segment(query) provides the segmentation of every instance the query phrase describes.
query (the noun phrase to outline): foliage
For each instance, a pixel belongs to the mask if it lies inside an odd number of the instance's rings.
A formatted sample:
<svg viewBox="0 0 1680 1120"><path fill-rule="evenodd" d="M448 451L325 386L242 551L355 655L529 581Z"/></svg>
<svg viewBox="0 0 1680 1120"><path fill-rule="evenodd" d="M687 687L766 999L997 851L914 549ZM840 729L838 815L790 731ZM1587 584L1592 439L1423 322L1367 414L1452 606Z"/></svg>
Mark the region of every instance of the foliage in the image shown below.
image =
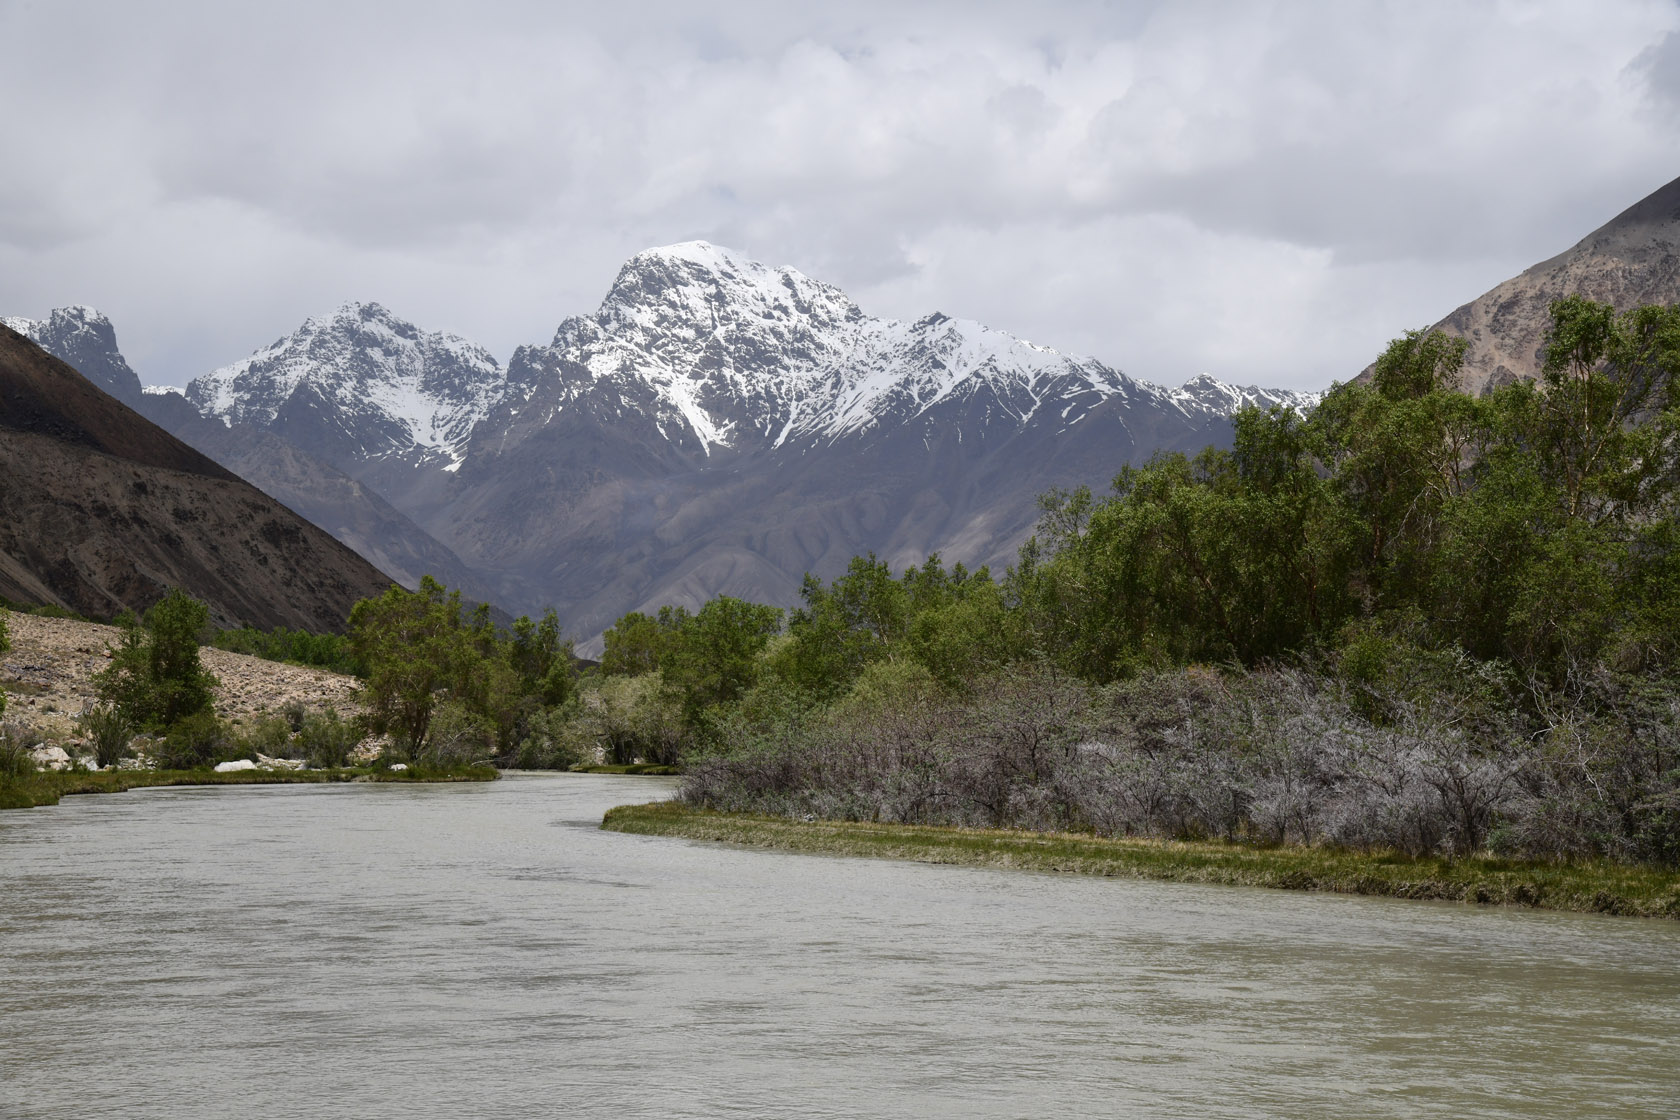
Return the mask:
<svg viewBox="0 0 1680 1120"><path fill-rule="evenodd" d="M94 678L100 701L116 710L132 729L158 729L170 727L183 719L211 711L217 679L202 667L199 650L209 622L208 607L174 588L146 613L142 622L129 615L122 619L123 635L109 666Z"/></svg>
<svg viewBox="0 0 1680 1120"><path fill-rule="evenodd" d="M336 710L329 707L323 712L309 712L301 716L296 725L297 746L309 766L317 768L338 768L346 766L359 737L353 724L342 719Z"/></svg>
<svg viewBox="0 0 1680 1120"><path fill-rule="evenodd" d="M264 715L255 719L237 739L236 749L239 756L254 759L259 754L272 758L290 758L295 756L291 721L283 715Z"/></svg>
<svg viewBox="0 0 1680 1120"><path fill-rule="evenodd" d="M87 706L77 718L78 729L93 747L96 761L101 768L115 765L120 759L128 755L132 729L128 721L115 705L106 703Z"/></svg>
<svg viewBox="0 0 1680 1120"><path fill-rule="evenodd" d="M449 700L438 705L421 752L414 756L415 762L441 768L469 765L489 758L495 751L495 729L488 719L459 701Z"/></svg>
<svg viewBox="0 0 1680 1120"><path fill-rule="evenodd" d="M166 735L153 749L152 758L157 769L174 770L204 769L238 756L239 748L230 726L206 709L177 719L169 728Z"/></svg>
<svg viewBox="0 0 1680 1120"><path fill-rule="evenodd" d="M39 733L15 721L0 722L0 786L9 785L35 773L36 767L32 753L34 748L40 741Z"/></svg>
<svg viewBox="0 0 1680 1120"><path fill-rule="evenodd" d="M484 605L467 613L458 591L450 591L428 575L416 592L393 586L384 595L357 603L349 617L349 648L363 667L371 710L369 724L373 732L392 735L402 756L417 761L469 753L472 759L513 756L534 722L542 723L545 711L565 704L576 690L572 644L562 638L557 617L549 610L539 622L521 616L506 635L497 632ZM434 714L445 704L454 705L436 742L432 742ZM488 728L489 746L480 745L479 735Z"/></svg>
<svg viewBox="0 0 1680 1120"><path fill-rule="evenodd" d="M518 768L533 769L569 770L595 762L594 739L578 718L580 703L576 699L564 706L545 709L526 721L523 734L512 756L507 759L508 764Z"/></svg>
<svg viewBox="0 0 1680 1120"><path fill-rule="evenodd" d="M279 627L269 631L262 631L250 626L217 630L209 644L221 649L274 661L322 668L349 675L362 675L366 670L355 657L346 636L335 634L319 634Z"/></svg>

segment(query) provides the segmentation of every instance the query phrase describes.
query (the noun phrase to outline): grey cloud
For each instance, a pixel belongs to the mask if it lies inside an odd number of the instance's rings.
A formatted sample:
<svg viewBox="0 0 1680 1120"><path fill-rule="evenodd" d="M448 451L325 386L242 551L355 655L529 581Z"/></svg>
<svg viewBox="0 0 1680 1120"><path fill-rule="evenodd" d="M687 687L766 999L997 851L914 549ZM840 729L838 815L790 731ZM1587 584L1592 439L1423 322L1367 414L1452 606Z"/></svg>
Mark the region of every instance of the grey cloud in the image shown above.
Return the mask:
<svg viewBox="0 0 1680 1120"><path fill-rule="evenodd" d="M913 316L936 308L1163 378L1207 368L1229 379L1314 384L1365 364L1375 334L1417 325L1561 247L1672 176L1680 119L1638 107L1676 82L1674 6L1541 4L1518 22L1492 7L1214 4L846 4L403 5L305 1L257 9L217 4L0 6L0 39L31 44L0 71L0 101L14 111L0 174L0 313L42 313L51 302L101 302L145 377L180 380L231 359L345 298L378 299L417 321L466 333L500 353L549 336L559 319L594 307L623 258L648 245L703 236L843 286L875 313Z"/></svg>

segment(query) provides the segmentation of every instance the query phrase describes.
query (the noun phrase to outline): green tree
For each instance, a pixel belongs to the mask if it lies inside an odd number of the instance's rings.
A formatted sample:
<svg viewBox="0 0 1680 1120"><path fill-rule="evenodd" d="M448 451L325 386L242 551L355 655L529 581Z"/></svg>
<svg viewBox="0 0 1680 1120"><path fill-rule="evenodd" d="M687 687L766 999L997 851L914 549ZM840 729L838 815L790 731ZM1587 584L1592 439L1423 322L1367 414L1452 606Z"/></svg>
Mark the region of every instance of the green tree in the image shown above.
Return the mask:
<svg viewBox="0 0 1680 1120"><path fill-rule="evenodd" d="M781 627L781 609L719 595L680 623L662 654L660 671L666 688L679 699L684 723L692 732L705 734L718 710L733 704L757 679L759 654Z"/></svg>
<svg viewBox="0 0 1680 1120"><path fill-rule="evenodd" d="M129 615L124 623L122 641L112 653L112 663L94 679L101 700L115 709L131 728L169 728L187 717L213 712L214 690L220 682L201 665L200 643L209 634L209 607L174 588L139 620Z"/></svg>
<svg viewBox="0 0 1680 1120"><path fill-rule="evenodd" d="M508 655L523 694L537 698L544 707L562 705L574 692L574 662L571 642L561 638L559 622L555 610L549 609L538 623L522 615L513 625Z"/></svg>
<svg viewBox="0 0 1680 1120"><path fill-rule="evenodd" d="M638 612L628 612L603 634L604 649L600 665L601 673L608 676L619 675L635 676L659 670L662 653L672 633L678 628L687 614L665 607L657 618Z"/></svg>
<svg viewBox="0 0 1680 1120"><path fill-rule="evenodd" d="M460 592L452 592L428 575L413 593L393 584L381 597L357 602L349 617L349 636L353 652L367 668L366 684L373 730L392 735L409 757L419 757L440 693L470 691L473 674L481 660L475 631L463 620Z"/></svg>

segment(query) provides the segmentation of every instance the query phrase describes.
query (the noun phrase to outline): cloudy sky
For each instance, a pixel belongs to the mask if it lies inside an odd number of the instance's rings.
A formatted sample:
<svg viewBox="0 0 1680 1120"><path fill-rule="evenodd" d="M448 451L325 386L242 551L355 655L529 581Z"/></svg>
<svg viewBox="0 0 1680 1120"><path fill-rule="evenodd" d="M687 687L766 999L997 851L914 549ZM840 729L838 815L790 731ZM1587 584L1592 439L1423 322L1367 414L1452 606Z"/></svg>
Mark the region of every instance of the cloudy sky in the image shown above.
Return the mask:
<svg viewBox="0 0 1680 1120"><path fill-rule="evenodd" d="M701 237L842 286L871 314L913 318L940 309L1172 385L1204 369L1232 381L1315 388L1357 372L1400 329L1424 325L1582 235L1680 173L1680 6L1672 0L1506 3L828 3L288 3L260 5L0 0L0 107L0 314L39 316L68 302L104 309L144 381L176 384L240 357L347 299L376 300L425 327L455 330L506 358L516 344L547 341L562 318L594 309L625 258L644 247Z"/></svg>

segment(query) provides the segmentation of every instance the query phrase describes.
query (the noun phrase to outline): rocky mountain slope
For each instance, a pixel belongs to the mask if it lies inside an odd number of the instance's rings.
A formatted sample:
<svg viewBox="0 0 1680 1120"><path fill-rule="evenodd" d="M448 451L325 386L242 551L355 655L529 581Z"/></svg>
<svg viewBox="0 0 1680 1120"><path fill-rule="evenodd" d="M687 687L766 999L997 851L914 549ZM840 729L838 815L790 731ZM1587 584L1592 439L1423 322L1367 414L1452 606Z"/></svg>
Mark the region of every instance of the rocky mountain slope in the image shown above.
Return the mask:
<svg viewBox="0 0 1680 1120"><path fill-rule="evenodd" d="M218 624L340 629L354 601L383 591L391 581L363 559L207 457L171 436L8 327L0 329L0 595L25 602L54 603L97 616L147 607L176 585L208 603Z"/></svg>
<svg viewBox="0 0 1680 1120"><path fill-rule="evenodd" d="M1671 304L1680 301L1680 179L1676 179L1632 206L1564 252L1535 265L1451 313L1435 327L1469 341L1462 383L1465 390L1478 393L1518 380L1537 378L1543 363L1542 347L1549 322L1549 305L1556 299L1577 294L1624 309L1647 303Z"/></svg>

